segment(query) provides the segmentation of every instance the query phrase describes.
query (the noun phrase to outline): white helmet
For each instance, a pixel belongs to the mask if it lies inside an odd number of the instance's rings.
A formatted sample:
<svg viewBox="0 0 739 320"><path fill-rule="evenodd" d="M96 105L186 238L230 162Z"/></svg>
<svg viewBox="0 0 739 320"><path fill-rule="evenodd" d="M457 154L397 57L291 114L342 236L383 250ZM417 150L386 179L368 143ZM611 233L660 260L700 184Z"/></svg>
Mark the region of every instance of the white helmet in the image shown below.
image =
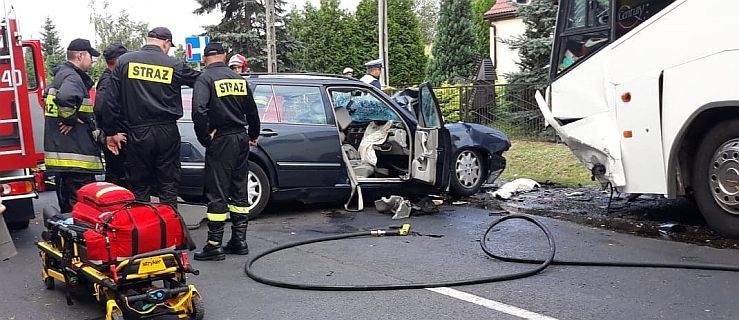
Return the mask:
<svg viewBox="0 0 739 320"><path fill-rule="evenodd" d="M344 67L342 74L351 73L353 73L353 69L352 68L346 67L345 69Z"/></svg>
<svg viewBox="0 0 739 320"><path fill-rule="evenodd" d="M247 67L248 65L247 61L245 57L239 54L234 54L230 59L228 65L229 67L234 66L238 66Z"/></svg>

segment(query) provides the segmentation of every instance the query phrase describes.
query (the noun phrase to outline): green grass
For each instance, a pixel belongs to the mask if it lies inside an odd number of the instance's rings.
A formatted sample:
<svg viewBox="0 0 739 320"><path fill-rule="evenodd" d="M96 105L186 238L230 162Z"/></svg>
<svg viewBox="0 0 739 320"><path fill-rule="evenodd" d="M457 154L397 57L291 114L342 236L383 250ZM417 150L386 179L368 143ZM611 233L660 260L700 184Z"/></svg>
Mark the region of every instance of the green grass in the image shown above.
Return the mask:
<svg viewBox="0 0 739 320"><path fill-rule="evenodd" d="M505 180L512 180L518 178L529 178L541 182L548 180L552 182L562 184L574 186L579 184L588 185L592 185L597 184L590 179L591 174L580 162L564 144L559 144L543 142L535 142L519 140L513 140L511 149L503 154L507 161L507 167L502 176Z"/></svg>

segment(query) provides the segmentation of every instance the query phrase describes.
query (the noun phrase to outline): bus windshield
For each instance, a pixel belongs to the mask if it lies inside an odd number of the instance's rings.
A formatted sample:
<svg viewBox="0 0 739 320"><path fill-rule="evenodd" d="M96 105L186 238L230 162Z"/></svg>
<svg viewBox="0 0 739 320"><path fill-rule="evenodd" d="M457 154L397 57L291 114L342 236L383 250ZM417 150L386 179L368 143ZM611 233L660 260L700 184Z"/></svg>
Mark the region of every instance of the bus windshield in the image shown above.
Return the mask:
<svg viewBox="0 0 739 320"><path fill-rule="evenodd" d="M551 75L554 79L613 41L626 34L673 2L675 0L561 0L559 8L559 14L556 31L553 60L551 66Z"/></svg>

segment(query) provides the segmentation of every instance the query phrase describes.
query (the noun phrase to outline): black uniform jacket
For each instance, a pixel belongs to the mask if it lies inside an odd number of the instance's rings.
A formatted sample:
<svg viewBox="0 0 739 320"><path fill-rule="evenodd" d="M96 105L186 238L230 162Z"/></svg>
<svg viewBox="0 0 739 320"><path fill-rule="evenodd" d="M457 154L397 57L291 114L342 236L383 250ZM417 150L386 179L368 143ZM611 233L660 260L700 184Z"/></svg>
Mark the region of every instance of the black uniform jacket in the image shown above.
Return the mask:
<svg viewBox="0 0 739 320"><path fill-rule="evenodd" d="M197 80L193 91L192 116L194 127L198 141L205 146L209 145L211 140L210 133L216 128L218 134L226 134L243 131L245 126L248 125L248 133L250 140L257 140L260 130L260 121L258 111L251 91L246 80L221 62L217 62L209 65Z"/></svg>
<svg viewBox="0 0 739 320"><path fill-rule="evenodd" d="M164 54L159 47L152 45L144 45L140 51L129 52L119 57L117 64L112 73L105 99L108 107L102 109L103 131L109 136L114 135L119 132L127 132L127 128L121 128L122 125L131 128L170 123L174 124L183 114L181 95L181 86L186 85L192 87L200 72L187 67L184 62Z"/></svg>

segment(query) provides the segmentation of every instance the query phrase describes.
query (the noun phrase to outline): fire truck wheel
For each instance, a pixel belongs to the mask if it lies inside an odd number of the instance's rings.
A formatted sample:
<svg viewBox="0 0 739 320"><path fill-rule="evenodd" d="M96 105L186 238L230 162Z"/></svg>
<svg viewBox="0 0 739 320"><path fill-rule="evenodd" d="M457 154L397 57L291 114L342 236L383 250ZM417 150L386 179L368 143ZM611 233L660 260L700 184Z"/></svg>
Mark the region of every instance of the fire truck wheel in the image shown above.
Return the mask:
<svg viewBox="0 0 739 320"><path fill-rule="evenodd" d="M705 220L714 230L725 236L739 239L739 119L732 119L717 124L707 132L698 147L693 165L693 186L695 199Z"/></svg>

